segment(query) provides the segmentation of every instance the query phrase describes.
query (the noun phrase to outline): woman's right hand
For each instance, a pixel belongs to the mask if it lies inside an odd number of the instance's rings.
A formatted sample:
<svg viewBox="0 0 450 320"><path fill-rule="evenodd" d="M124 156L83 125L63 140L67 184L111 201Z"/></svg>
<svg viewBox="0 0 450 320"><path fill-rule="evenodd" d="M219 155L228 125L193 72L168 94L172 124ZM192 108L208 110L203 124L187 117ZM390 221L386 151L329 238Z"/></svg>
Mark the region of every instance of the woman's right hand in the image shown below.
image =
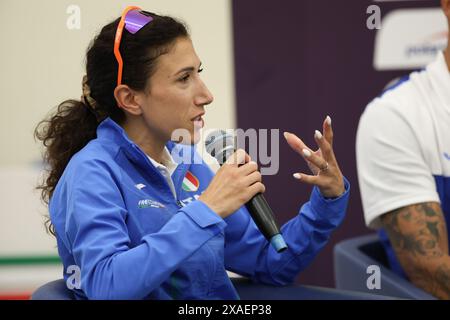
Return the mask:
<svg viewBox="0 0 450 320"><path fill-rule="evenodd" d="M263 193L265 188L261 181L263 181L256 162L251 161L250 157L243 149L238 149L222 166L218 171L207 188L198 199L203 202L211 209L224 219L233 213L258 193Z"/></svg>

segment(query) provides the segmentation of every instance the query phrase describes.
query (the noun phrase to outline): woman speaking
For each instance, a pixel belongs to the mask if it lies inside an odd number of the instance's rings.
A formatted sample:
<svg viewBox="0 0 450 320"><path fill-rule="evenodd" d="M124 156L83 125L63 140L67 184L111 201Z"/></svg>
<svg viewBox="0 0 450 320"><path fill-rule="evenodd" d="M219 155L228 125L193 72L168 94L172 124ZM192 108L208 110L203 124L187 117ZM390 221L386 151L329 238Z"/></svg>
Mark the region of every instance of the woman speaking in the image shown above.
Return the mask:
<svg viewBox="0 0 450 320"><path fill-rule="evenodd" d="M326 243L331 233L341 222L345 214L349 193L349 184L340 171L332 149L332 130L329 116L323 123L323 134L316 130L315 139L320 149L313 151L293 134L285 133L286 140L308 163L314 175L299 173L293 177L314 186L310 200L302 206L299 213L281 228L288 249L279 254L271 247L254 223L244 204L264 189L257 166L243 150L238 150L229 161L214 174L205 163L176 163L172 156L173 152L195 155L198 132L203 125L204 108L214 100L200 77L201 64L185 26L173 18L144 11L136 7L127 7L119 19L103 27L88 49L82 99L62 101L55 113L38 125L35 134L44 144L49 173L41 187L43 199L49 203L50 220L49 229L56 236L59 254L64 264L64 279L70 278L67 271L76 266L80 271L80 280L73 290L77 299L239 299L238 295L225 270L229 270L261 283L283 285L293 282L297 274L307 265ZM188 141L171 141L172 133L178 129L187 130L192 138Z"/></svg>

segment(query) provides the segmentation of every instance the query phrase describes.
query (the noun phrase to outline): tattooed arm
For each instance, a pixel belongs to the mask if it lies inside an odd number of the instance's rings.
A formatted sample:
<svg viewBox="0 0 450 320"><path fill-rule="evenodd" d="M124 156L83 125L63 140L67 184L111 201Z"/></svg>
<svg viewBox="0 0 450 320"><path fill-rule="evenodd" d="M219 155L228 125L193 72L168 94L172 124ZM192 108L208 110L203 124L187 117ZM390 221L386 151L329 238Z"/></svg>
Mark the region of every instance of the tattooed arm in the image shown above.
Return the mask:
<svg viewBox="0 0 450 320"><path fill-rule="evenodd" d="M433 295L441 299L450 299L450 260L448 248L448 242L447 229L441 208L439 204L434 202L428 202L404 207L385 214L381 217L381 222L387 233L399 261L412 283Z"/></svg>

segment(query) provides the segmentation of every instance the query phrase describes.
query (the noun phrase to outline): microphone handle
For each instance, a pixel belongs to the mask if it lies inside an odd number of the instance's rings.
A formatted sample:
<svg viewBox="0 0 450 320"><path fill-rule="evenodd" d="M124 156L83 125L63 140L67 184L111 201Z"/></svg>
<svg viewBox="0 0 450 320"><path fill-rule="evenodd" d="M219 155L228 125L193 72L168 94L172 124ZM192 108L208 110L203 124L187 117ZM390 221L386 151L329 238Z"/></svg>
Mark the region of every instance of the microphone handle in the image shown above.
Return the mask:
<svg viewBox="0 0 450 320"><path fill-rule="evenodd" d="M288 248L282 236L281 235L280 230L274 218L273 213L264 196L260 193L258 193L245 204L259 230L269 242L270 242L277 252L281 252Z"/></svg>
<svg viewBox="0 0 450 320"><path fill-rule="evenodd" d="M273 213L264 196L260 193L258 193L245 204L250 213L254 221L259 229L269 242L274 235L281 233L280 232L279 228L273 218Z"/></svg>
<svg viewBox="0 0 450 320"><path fill-rule="evenodd" d="M273 212L262 194L258 193L247 202L246 206L259 230L277 252L280 253L287 249L287 245L282 236L279 228L274 218ZM222 153L222 161L219 165L223 165L232 153L235 152L235 148L231 148ZM213 154L211 155L215 157L217 155Z"/></svg>

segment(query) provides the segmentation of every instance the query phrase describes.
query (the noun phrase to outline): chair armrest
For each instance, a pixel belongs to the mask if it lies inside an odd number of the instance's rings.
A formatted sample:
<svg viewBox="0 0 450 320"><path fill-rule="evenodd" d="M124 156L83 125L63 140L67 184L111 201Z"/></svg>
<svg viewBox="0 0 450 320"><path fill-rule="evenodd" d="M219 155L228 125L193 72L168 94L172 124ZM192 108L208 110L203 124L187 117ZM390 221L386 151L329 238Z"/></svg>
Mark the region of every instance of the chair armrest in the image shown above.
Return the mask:
<svg viewBox="0 0 450 320"><path fill-rule="evenodd" d="M332 288L328 288L313 286L298 285L280 286L274 286L252 283L248 278L231 278L232 281L239 295L242 300L378 300L395 299L395 298L359 292L343 290L337 290Z"/></svg>
<svg viewBox="0 0 450 320"><path fill-rule="evenodd" d="M361 248L375 243L379 241L378 237L375 233L370 235L357 237L339 242L334 248L334 268L336 288L345 290L349 290L402 298L411 299L433 300L437 298L416 287L412 283L396 274L383 264L382 257L372 257L362 251ZM369 289L367 285L367 281L371 274L367 273L367 267L374 264L380 268L381 280L381 289Z"/></svg>

